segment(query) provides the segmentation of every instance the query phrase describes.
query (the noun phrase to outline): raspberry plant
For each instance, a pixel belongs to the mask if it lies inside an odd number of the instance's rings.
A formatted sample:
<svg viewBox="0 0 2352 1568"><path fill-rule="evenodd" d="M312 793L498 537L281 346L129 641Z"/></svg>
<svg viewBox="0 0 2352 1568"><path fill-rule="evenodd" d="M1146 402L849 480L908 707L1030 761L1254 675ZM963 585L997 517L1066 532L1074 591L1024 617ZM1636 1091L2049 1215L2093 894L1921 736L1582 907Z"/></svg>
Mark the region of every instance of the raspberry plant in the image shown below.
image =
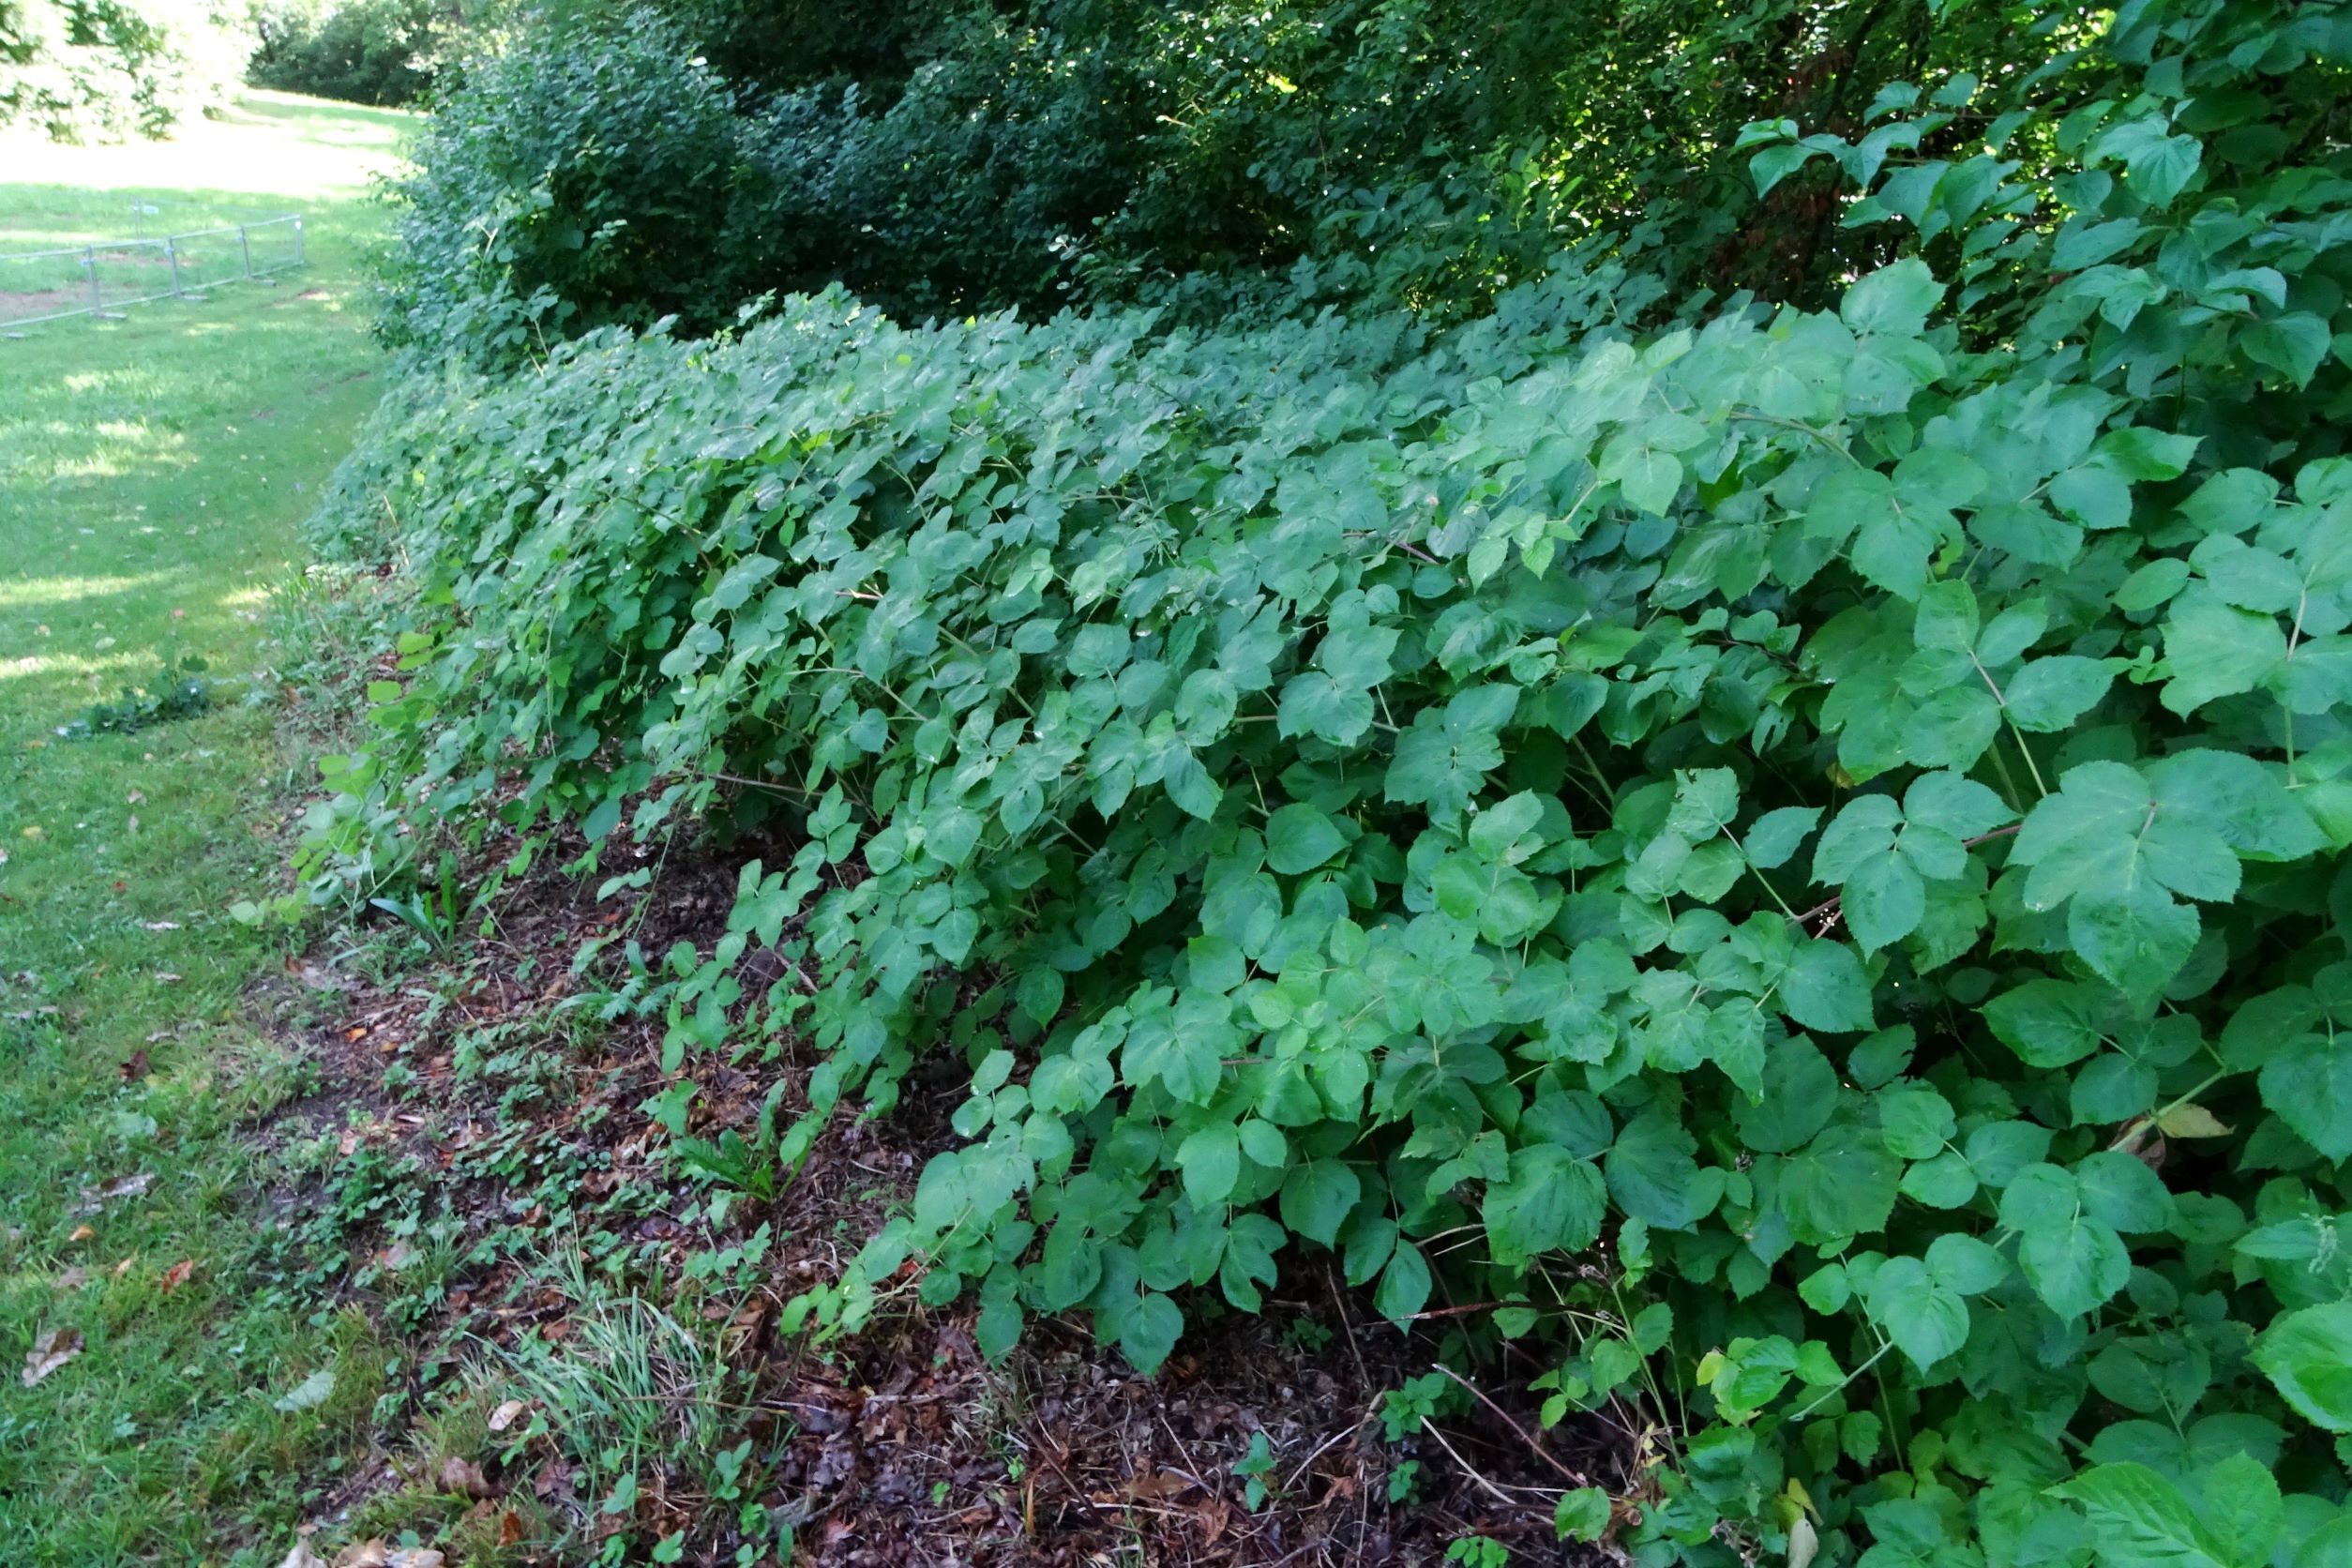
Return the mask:
<svg viewBox="0 0 2352 1568"><path fill-rule="evenodd" d="M746 854L726 939L642 964L623 1001L666 1017L671 1069L806 1035L812 1112L777 1139L790 1166L832 1115L888 1109L917 1059L947 1052L970 1073L953 1148L845 1275L795 1303L796 1326L853 1329L897 1291L977 1300L983 1345L1002 1352L1033 1314L1078 1314L1148 1371L1205 1315L1252 1309L1289 1262L1325 1254L1395 1322L1444 1304L1469 1337L1538 1346L1546 1422L1619 1396L1647 1407L1664 1445L1620 1539L1643 1562L1728 1563L1752 1551L1897 1564L2319 1564L2352 1548L2336 1435L2352 1431L2352 1261L2339 1244L2351 1146L2352 461L2341 456L2352 209L2340 120L2352 25L2341 6L2127 4L2102 40L1983 102L1970 81L1882 92L1861 138L1753 126L1758 185L1834 166L1852 222L1899 225L1918 253L1854 281L1833 311L1691 301L1678 324L1628 326L1655 292L1621 271L1567 268L1442 333L1394 315L1172 335L1137 315L898 326L836 293L793 301L730 342L593 334L524 376L416 384L344 487L399 520L415 594L365 751L334 761L303 868L319 896L386 864L386 822L505 822L532 853L557 819L603 846L695 825ZM754 951L774 949L806 986L746 987ZM1607 1500L1575 1493L1562 1530L1611 1529Z"/></svg>

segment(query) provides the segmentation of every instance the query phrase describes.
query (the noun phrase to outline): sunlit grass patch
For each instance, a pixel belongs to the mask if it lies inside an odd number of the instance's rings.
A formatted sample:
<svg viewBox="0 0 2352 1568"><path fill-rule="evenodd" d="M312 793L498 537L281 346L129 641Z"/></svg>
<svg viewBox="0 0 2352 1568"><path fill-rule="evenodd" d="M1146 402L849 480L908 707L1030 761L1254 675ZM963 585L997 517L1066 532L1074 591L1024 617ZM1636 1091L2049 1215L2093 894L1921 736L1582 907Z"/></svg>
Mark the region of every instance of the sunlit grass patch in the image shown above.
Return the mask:
<svg viewBox="0 0 2352 1568"><path fill-rule="evenodd" d="M0 337L0 1564L275 1563L374 1404L389 1353L361 1320L310 1319L252 1272L261 1232L242 1124L297 1087L285 1063L245 1022L251 978L283 963L279 943L225 912L277 877L284 803L311 769L280 741L275 710L246 702L277 657L264 612L270 587L297 571L294 528L377 393L376 357L348 300L378 214L354 197L390 155L405 118L271 97L173 143L62 149L13 142L0 151L0 250L30 213L49 221L122 205L109 192L175 193L193 208L302 207L312 265L284 279ZM59 735L127 685L148 685L200 659L215 700L121 734ZM31 1388L16 1373L29 1346L52 1333L79 1350ZM316 1373L327 1374L322 1399L285 1402Z"/></svg>

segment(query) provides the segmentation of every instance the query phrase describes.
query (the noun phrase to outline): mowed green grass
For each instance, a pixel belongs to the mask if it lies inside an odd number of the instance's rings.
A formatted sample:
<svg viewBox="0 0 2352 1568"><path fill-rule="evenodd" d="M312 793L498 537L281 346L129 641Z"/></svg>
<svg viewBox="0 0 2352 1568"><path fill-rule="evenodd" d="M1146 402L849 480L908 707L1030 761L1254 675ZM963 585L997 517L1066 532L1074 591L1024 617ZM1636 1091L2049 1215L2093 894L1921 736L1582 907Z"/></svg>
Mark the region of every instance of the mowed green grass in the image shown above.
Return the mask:
<svg viewBox="0 0 2352 1568"><path fill-rule="evenodd" d="M0 338L0 1564L277 1563L296 1523L339 1481L338 1453L363 1426L386 1354L352 1324L310 1319L273 1295L251 1270L264 1225L247 1122L294 1086L297 1069L255 1034L242 1000L257 975L286 961L279 941L231 918L230 905L269 892L282 866L281 816L311 764L281 740L269 596L299 570L296 525L378 395L384 368L367 335L363 255L383 223L367 181L396 159L404 116L258 94L234 114L169 143L95 148L0 144L0 241L145 191L205 210L291 208L306 213L310 265L274 285L236 284L204 300L134 307L122 321L66 320ZM89 706L190 655L205 661L218 701L204 715L84 740L58 734ZM81 1335L81 1354L27 1388L23 1358L45 1334ZM321 1367L337 1372L333 1395L305 1409L277 1408Z"/></svg>

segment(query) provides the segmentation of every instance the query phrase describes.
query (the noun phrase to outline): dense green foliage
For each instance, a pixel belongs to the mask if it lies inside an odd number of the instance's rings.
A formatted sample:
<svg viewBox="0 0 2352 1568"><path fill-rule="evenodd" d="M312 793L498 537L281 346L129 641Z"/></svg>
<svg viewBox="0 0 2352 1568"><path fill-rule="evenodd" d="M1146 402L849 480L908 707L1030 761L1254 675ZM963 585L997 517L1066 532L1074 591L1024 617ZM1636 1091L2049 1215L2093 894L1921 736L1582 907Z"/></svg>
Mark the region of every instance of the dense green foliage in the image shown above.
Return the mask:
<svg viewBox="0 0 2352 1568"><path fill-rule="evenodd" d="M1832 204L1791 303L1708 305L1669 240L1601 230L1545 279L1439 290L1450 312L1359 311L1178 333L1138 311L906 328L832 291L716 341L594 331L519 376L445 370L390 410L324 520L360 544L388 509L418 592L365 750L333 763L302 867L312 898L373 894L430 822L513 836L519 867L566 821L597 847L700 825L746 856L728 939L645 958L611 1003L666 1016L672 1069L811 1041L810 1110L776 1150L788 1164L845 1108L887 1108L919 1060L959 1062L972 1092L910 1207L793 1320L854 1326L891 1290L975 1297L992 1349L1035 1313L1081 1313L1139 1365L1323 1251L1394 1320L1454 1303L1464 1355L1514 1337L1545 1361L1546 1421L1621 1397L1659 1423L1657 1468L1621 1540L1640 1560L2155 1565L2335 1562L2352 1541L2337 1434L2352 1433L2352 1258L2338 1245L2352 1148L2352 461L2341 450L2352 380L2352 159L2344 142L2352 14L2336 5L2135 0L2095 39L2008 19L2031 68L1880 87L1817 125L1769 114L1731 140L1766 203L1798 188ZM685 169L714 170L737 103L701 75L656 97ZM1897 256L1817 305L1826 257ZM746 986L742 961L778 946L806 985ZM1562 1530L1599 1528L1604 1500L1569 1493Z"/></svg>
<svg viewBox="0 0 2352 1568"><path fill-rule="evenodd" d="M686 312L700 327L726 319L746 280L731 192L738 158L733 94L705 67L687 58L681 37L656 19L641 15L618 31L568 30L546 35L535 47L479 59L427 122L414 153L416 171L400 186L406 201L382 329L389 340L511 362L566 332L615 322L646 324L661 315Z"/></svg>
<svg viewBox="0 0 2352 1568"><path fill-rule="evenodd" d="M165 134L179 121L224 103L239 79L252 39L242 5L234 0L0 0L0 125L30 123L56 140Z"/></svg>
<svg viewBox="0 0 2352 1568"><path fill-rule="evenodd" d="M647 11L577 1L550 11L456 88L404 193L409 252L390 336L402 345L513 355L515 336L443 334L438 324L490 310L544 338L675 312L688 332L725 324L745 298L842 282L900 319L1015 306L1034 313L1078 302L1168 304L1203 322L1328 301L1454 317L1477 313L1562 249L1602 236L1682 298L1745 289L1817 306L1844 278L1892 258L1890 231L1841 226L1833 181L1816 171L1756 197L1737 138L1750 120L1793 114L1810 130L1859 136L1878 85L1925 70L1969 70L1991 90L2027 73L2068 41L2062 18L2009 6L1874 0L1816 8L1766 0L1733 8L1530 7L1521 0L1320 0L1268 6L1139 0L1033 0L888 8L841 16L700 0ZM696 174L698 200L725 221L714 264L686 278L675 262L700 236L671 237L665 119L691 69L697 147L727 146ZM582 91L581 55L595 58L596 139L550 140L553 99ZM535 245L509 254L499 238L524 209L550 234L586 235L594 268Z"/></svg>
<svg viewBox="0 0 2352 1568"><path fill-rule="evenodd" d="M446 54L458 47L464 18L445 0L273 0L255 8L257 44L249 66L249 79L257 84L347 101L379 105L405 105L426 97Z"/></svg>

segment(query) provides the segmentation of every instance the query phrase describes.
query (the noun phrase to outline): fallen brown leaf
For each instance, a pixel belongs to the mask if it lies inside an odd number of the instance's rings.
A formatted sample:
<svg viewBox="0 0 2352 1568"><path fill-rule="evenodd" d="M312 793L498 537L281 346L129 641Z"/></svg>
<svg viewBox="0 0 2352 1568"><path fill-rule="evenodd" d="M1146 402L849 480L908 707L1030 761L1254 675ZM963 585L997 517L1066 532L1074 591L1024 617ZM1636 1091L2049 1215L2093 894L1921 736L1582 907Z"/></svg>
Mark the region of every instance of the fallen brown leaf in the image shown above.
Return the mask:
<svg viewBox="0 0 2352 1568"><path fill-rule="evenodd" d="M502 1514L500 1519L499 1543L502 1547L515 1545L522 1540L527 1530L521 1516L509 1509Z"/></svg>
<svg viewBox="0 0 2352 1568"><path fill-rule="evenodd" d="M85 1222L78 1226L68 1237L69 1244L83 1242L93 1238L96 1233L94 1228Z"/></svg>
<svg viewBox="0 0 2352 1568"><path fill-rule="evenodd" d="M88 1277L86 1270L77 1265L68 1268L60 1273L54 1283L60 1289L80 1289L86 1282Z"/></svg>
<svg viewBox="0 0 2352 1568"><path fill-rule="evenodd" d="M189 1279L195 1268L194 1259L184 1259L166 1270L162 1275L159 1283L162 1293L169 1294Z"/></svg>
<svg viewBox="0 0 2352 1568"><path fill-rule="evenodd" d="M473 1499L490 1498L498 1494L498 1489L485 1475L479 1464L455 1455L445 1458L437 1476L438 1484L445 1492Z"/></svg>
<svg viewBox="0 0 2352 1568"><path fill-rule="evenodd" d="M1173 1499L1193 1488L1198 1485L1192 1477L1171 1470L1161 1470L1150 1475L1136 1477L1130 1485L1131 1495L1138 1498Z"/></svg>
<svg viewBox="0 0 2352 1568"><path fill-rule="evenodd" d="M493 1433L504 1433L528 1410L526 1402L520 1399L509 1399L501 1403L490 1415L488 1422L488 1429Z"/></svg>
<svg viewBox="0 0 2352 1568"><path fill-rule="evenodd" d="M115 1265L113 1271L113 1276L119 1278L127 1274L134 1265L136 1261L136 1254L126 1257Z"/></svg>
<svg viewBox="0 0 2352 1568"><path fill-rule="evenodd" d="M346 1547L335 1560L333 1568L386 1568L391 1560L389 1546L382 1539L372 1539Z"/></svg>
<svg viewBox="0 0 2352 1568"><path fill-rule="evenodd" d="M444 1568L445 1555L438 1550L420 1547L408 1547L393 1551L385 1568Z"/></svg>
<svg viewBox="0 0 2352 1568"><path fill-rule="evenodd" d="M29 1388L35 1386L57 1369L81 1355L84 1347L84 1337L80 1330L68 1328L53 1330L39 1336L26 1355L22 1375L23 1386Z"/></svg>
<svg viewBox="0 0 2352 1568"><path fill-rule="evenodd" d="M328 1564L311 1549L307 1540L298 1539L278 1568L328 1568Z"/></svg>
<svg viewBox="0 0 2352 1568"><path fill-rule="evenodd" d="M149 1054L143 1047L135 1051L131 1057L118 1064L118 1076L125 1084L135 1082L149 1073Z"/></svg>

